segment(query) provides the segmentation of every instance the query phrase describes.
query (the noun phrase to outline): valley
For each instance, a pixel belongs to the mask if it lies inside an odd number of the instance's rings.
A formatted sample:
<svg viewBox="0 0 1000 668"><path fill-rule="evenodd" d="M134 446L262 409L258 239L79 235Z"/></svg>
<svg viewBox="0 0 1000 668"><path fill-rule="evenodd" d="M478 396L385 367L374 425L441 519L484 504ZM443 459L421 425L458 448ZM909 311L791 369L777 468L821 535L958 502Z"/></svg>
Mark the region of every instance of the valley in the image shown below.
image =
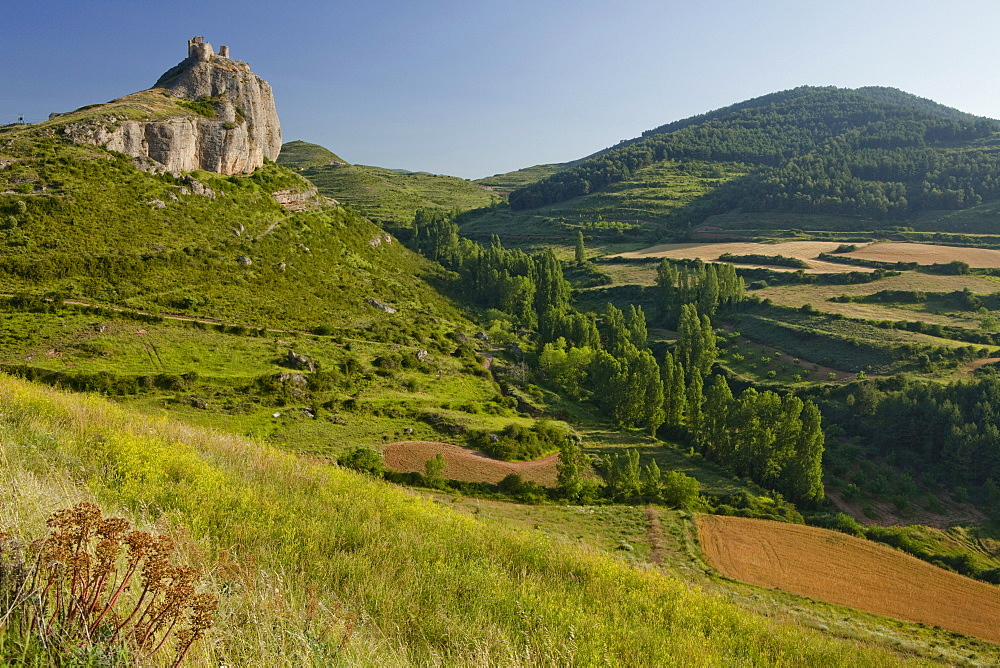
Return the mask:
<svg viewBox="0 0 1000 668"><path fill-rule="evenodd" d="M1000 658L993 621L1000 608L1000 203L1000 124L889 88L800 87L667 124L578 160L540 165L477 180L352 164L320 145L298 140L282 144L270 85L197 36L154 88L30 124L0 125L0 484L13 492L0 498L0 650L0 661L42 666L71 660L150 662L151 637L190 665L799 665L996 664ZM29 550L83 501L173 541L181 564L160 579L212 599L214 629L194 643L198 622L119 641L118 597L139 609L154 586L102 595L109 574L137 573L137 548L46 562ZM24 566L32 560L89 569L71 580L98 586L81 610L108 607L76 638L57 583L35 590ZM108 542L113 523L92 530Z"/></svg>

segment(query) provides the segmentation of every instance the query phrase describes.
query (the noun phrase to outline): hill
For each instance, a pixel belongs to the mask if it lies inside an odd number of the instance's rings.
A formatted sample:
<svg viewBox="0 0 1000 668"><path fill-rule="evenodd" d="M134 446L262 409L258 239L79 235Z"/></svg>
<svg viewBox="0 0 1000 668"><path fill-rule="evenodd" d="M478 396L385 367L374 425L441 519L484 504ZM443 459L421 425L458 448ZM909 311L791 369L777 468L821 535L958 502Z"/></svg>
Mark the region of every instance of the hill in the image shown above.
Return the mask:
<svg viewBox="0 0 1000 668"><path fill-rule="evenodd" d="M0 172L0 207L5 212L3 238L6 249L0 274L0 290L55 294L132 308L193 314L259 327L369 326L390 316L369 302L372 298L403 307L445 303L425 281L412 281L414 273L431 279L438 270L394 242L373 224L343 207L327 205L306 180L273 163L248 176L225 177L208 172L150 174L137 168L132 159L93 147L72 144L53 138L78 117L72 114L29 129L0 133L0 153L8 166ZM116 114L116 104L104 109L104 114Z"/></svg>
<svg viewBox="0 0 1000 668"><path fill-rule="evenodd" d="M557 233L554 220L576 225L600 219L646 227L641 237L647 240L670 230L677 234L713 215L733 212L760 215L791 213L805 217L797 227L812 229L809 217L824 218L825 229L868 230L926 217L932 212L961 210L1000 198L997 121L973 116L891 88L802 87L758 98L659 127L585 159L575 165L514 189L509 196L511 215L530 231ZM496 212L488 212L469 229L477 234L499 223ZM690 183L684 187L663 177L679 173L689 177Z"/></svg>
<svg viewBox="0 0 1000 668"><path fill-rule="evenodd" d="M348 163L332 152L321 146L302 141L291 141L282 145L278 160L279 164L297 170L334 165L347 165Z"/></svg>
<svg viewBox="0 0 1000 668"><path fill-rule="evenodd" d="M111 514L124 514L138 524L174 534L184 563L203 573L203 585L220 592L217 629L192 649L191 661L196 664L269 665L283 662L415 665L444 660L450 664L554 665L605 662L641 666L748 663L763 665L884 665L903 662L901 657L759 616L653 569L638 569L612 556L444 508L433 501L344 470L284 454L260 443L131 413L95 397L72 396L0 377L3 431L1 484L17 493L0 496L0 519L21 538L32 539L43 533L42 521L56 503L66 507L81 500L96 500ZM15 636L0 634L0 658L24 657Z"/></svg>
<svg viewBox="0 0 1000 668"><path fill-rule="evenodd" d="M16 126L0 129L0 305L4 318L0 357L8 372L76 389L108 393L145 410L170 412L190 421L268 437L296 450L329 456L358 445L402 440L405 430L432 441L455 437L454 430L496 428L533 421L511 408L468 344L479 329L443 291L455 283L453 274L412 252L360 214L318 194L312 184L288 168L269 162L249 175L167 171L144 158L135 158L72 139L73 128L115 122L123 117L171 121L197 113L156 89L62 115L35 126Z"/></svg>
<svg viewBox="0 0 1000 668"><path fill-rule="evenodd" d="M488 187L456 177L349 164L340 159L323 147L305 142L292 142L283 146L278 163L293 169L316 185L321 193L351 207L365 217L394 229L410 226L417 210L446 211L450 212L483 207L499 201L499 197Z"/></svg>
<svg viewBox="0 0 1000 668"><path fill-rule="evenodd" d="M514 190L551 176L556 173L574 165L576 163L554 163L552 164L545 164L524 168L511 172L498 174L478 179L475 182L492 188L500 194L507 195Z"/></svg>

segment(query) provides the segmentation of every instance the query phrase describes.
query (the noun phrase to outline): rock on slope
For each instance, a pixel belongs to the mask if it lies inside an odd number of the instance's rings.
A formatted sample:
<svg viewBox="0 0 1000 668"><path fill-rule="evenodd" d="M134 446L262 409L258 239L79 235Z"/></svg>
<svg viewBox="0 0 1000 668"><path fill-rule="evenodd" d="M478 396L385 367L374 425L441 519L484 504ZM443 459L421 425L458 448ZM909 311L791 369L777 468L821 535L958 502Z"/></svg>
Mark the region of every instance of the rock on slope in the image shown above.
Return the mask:
<svg viewBox="0 0 1000 668"><path fill-rule="evenodd" d="M248 64L228 58L228 47L222 46L218 55L200 36L188 41L188 57L162 75L154 86L177 98L197 103L192 108L199 113L180 114L168 118L139 120L122 117L106 122L74 127L70 130L75 140L96 144L131 156L152 159L169 171L188 171L200 169L226 174L249 173L262 165L265 158L275 161L281 149L281 132L272 92L268 83L253 73Z"/></svg>

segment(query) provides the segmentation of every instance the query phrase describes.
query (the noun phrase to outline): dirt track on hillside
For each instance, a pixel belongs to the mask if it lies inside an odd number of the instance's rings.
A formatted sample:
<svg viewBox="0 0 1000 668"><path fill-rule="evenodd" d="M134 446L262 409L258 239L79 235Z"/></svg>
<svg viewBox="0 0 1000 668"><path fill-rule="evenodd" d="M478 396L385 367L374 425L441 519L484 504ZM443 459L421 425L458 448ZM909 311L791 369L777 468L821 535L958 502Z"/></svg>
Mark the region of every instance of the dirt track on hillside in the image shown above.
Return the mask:
<svg viewBox="0 0 1000 668"><path fill-rule="evenodd" d="M949 572L891 548L844 534L815 527L746 518L703 515L698 518L699 539L708 563L730 578L898 619L915 621L1000 643L1000 588Z"/></svg>
<svg viewBox="0 0 1000 668"><path fill-rule="evenodd" d="M495 459L483 453L447 443L423 441L390 442L382 451L386 467L399 472L424 472L424 463L439 452L444 455L446 466L443 474L445 478L464 481L496 483L511 474L520 475L523 479L549 486L555 486L559 454L554 454L538 460L523 462L508 462Z"/></svg>

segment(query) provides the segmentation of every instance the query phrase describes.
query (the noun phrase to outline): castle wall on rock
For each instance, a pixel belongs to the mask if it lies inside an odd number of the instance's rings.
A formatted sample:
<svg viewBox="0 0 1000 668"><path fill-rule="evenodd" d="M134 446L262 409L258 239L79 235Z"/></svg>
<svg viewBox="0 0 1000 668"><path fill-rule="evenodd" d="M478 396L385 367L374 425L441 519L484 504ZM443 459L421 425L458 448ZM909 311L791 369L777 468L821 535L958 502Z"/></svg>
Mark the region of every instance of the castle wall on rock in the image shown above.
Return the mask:
<svg viewBox="0 0 1000 668"><path fill-rule="evenodd" d="M188 40L188 58L193 58L199 61L209 61L215 53L210 43L204 41L204 37L200 36L196 36ZM225 45L220 46L218 55L223 58L229 58L229 47Z"/></svg>
<svg viewBox="0 0 1000 668"><path fill-rule="evenodd" d="M281 149L281 131L271 88L268 83L253 73L247 63L229 59L229 47L222 46L218 55L203 37L197 36L188 40L188 57L162 75L153 87L165 90L175 97L191 101L211 101L215 117L207 117L179 107L176 117L157 121L115 120L110 124L97 124L84 137L73 137L133 156L151 159L170 171L189 171L200 169L226 174L249 173L263 165L264 159L276 160Z"/></svg>

